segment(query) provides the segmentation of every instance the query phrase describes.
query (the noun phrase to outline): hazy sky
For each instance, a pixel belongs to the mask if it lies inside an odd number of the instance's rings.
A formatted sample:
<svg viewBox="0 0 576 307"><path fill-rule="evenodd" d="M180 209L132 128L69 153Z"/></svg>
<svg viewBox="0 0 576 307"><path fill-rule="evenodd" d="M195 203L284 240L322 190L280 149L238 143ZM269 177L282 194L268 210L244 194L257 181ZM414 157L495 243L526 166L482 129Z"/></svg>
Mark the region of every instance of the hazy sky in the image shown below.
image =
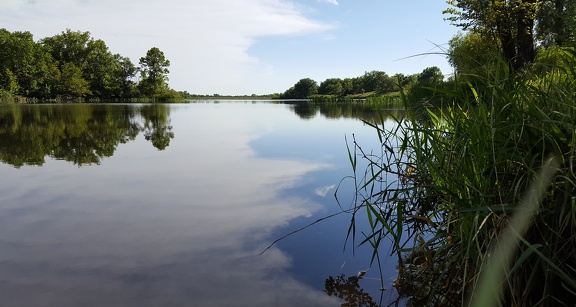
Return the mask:
<svg viewBox="0 0 576 307"><path fill-rule="evenodd" d="M105 40L111 52L129 57L137 65L139 59L152 47L159 47L171 62L169 83L172 88L199 94L265 94L283 92L302 78L312 78L319 83L328 78L360 77L365 71L380 70L392 75L396 73L417 73L430 66L438 66L446 76L452 72L444 56L430 55L405 59L414 55L430 52L440 52L458 29L443 19L442 11L448 5L442 0L157 0L0 0L0 26L10 31L30 31L36 40L58 34L68 28L74 31L90 31L93 38Z"/></svg>

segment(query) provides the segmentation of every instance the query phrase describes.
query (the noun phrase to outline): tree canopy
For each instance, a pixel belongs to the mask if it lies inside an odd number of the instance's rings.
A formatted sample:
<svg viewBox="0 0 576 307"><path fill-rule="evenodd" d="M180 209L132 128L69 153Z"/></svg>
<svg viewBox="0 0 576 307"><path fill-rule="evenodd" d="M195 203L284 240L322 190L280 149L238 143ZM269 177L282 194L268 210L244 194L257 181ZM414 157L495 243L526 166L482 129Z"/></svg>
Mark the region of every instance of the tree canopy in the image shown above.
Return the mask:
<svg viewBox="0 0 576 307"><path fill-rule="evenodd" d="M352 78L329 78L319 83L309 78L305 78L298 81L295 85L279 96L285 99L305 99L317 94L320 95L327 95L339 97L369 93L378 94L385 94L397 91L401 89L407 89L415 83L419 74L410 75L398 74L391 76L382 71L373 70L365 73L361 76Z"/></svg>
<svg viewBox="0 0 576 307"><path fill-rule="evenodd" d="M515 71L524 68L535 61L537 44L544 46L574 44L576 29L576 5L574 1L568 0L448 0L447 2L451 7L443 12L450 15L447 19L457 26L487 37L492 37L497 41L497 46L504 58Z"/></svg>
<svg viewBox="0 0 576 307"><path fill-rule="evenodd" d="M167 74L169 73L168 67L170 66L170 61L166 59L163 52L158 48L154 47L147 52L145 57L141 57L139 63L141 67L141 81L139 85L141 93L147 96L153 96L156 94L164 92L168 89L166 81L168 80Z"/></svg>
<svg viewBox="0 0 576 307"><path fill-rule="evenodd" d="M68 29L56 35L44 38L36 42L30 32L11 32L5 29L0 29L0 91L31 98L50 99L59 97L70 98L128 99L136 97L163 98L177 98L177 93L168 87L167 67L171 64L159 48L153 46L140 61L140 68L136 67L129 58L111 52L103 40L92 38L90 32L74 31ZM136 76L140 70L141 78L137 83Z"/></svg>

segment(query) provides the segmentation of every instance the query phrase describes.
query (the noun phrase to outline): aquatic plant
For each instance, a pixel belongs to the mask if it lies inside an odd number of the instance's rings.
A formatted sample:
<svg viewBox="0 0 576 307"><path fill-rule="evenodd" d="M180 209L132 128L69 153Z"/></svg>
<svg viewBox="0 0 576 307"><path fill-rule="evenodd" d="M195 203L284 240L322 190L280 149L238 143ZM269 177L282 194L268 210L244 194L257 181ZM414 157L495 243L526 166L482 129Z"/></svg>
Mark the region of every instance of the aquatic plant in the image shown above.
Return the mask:
<svg viewBox="0 0 576 307"><path fill-rule="evenodd" d="M379 123L365 122L374 128L382 146L380 153L367 152L354 140L349 149L350 161L355 174L356 201L350 215L349 237L355 246L369 244L374 250L372 264L378 264L383 240L392 241L391 253L398 262L398 276L393 285L401 296L409 298L409 306L458 306L478 302L479 294L474 294L484 273L489 271L501 253L508 253L512 259L510 265L499 265L502 279L495 275L487 282L500 291L494 298L501 306L522 306L570 304L576 301L576 101L575 73L576 55L575 49L565 48L553 53L554 60L540 61L524 72L511 73L505 62L495 59L491 73L481 77L455 79L453 90L442 89L444 107L434 109L426 100L410 101L403 95L405 106L412 111L397 119L394 129L384 129L384 119ZM525 212L526 203L538 206L525 216L523 229L511 220ZM368 221L370 232L356 232L360 219ZM362 171L357 169L358 159L366 160L368 167ZM499 249L501 242L510 242L504 252Z"/></svg>

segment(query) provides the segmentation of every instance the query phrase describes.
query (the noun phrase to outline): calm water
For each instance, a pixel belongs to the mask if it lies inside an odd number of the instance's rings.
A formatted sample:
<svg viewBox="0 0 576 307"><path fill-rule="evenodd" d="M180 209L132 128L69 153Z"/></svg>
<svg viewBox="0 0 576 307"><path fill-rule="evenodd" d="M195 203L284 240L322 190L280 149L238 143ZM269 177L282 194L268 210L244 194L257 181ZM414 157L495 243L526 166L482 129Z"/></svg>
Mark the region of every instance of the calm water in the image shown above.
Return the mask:
<svg viewBox="0 0 576 307"><path fill-rule="evenodd" d="M182 105L44 105L0 106L0 295L3 306L338 306L340 302L322 292L326 277L344 274L350 276L369 268L370 252L361 248L353 256L350 244L343 250L349 216L337 216L287 238L260 255L267 246L283 235L340 210L333 195L342 178L351 174L345 139L353 135L368 148L378 148L376 133L357 118L370 116L370 112L327 108L320 110L313 106L246 102L207 102ZM373 267L359 284L378 301L380 284L377 269ZM353 183L348 179L341 186L338 194L343 207L350 207ZM385 285L389 287L395 276L394 264L390 262L385 271Z"/></svg>

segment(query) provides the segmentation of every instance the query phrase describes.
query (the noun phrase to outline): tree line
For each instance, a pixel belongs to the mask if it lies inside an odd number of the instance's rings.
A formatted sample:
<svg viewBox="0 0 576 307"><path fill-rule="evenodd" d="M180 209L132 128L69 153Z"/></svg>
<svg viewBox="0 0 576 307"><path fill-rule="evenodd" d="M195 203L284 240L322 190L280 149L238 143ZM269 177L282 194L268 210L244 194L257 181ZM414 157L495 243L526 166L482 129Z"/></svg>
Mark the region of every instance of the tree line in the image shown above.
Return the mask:
<svg viewBox="0 0 576 307"><path fill-rule="evenodd" d="M3 28L0 31L0 94L12 96L21 96L30 98L47 99L61 98L65 99L84 98L95 98L107 100L125 100L135 98L149 98L163 100L169 100L177 98L186 92L180 93L170 89L167 82L170 62L159 48L155 47L148 50L144 56L139 59L139 68L127 57L112 53L104 41L92 38L90 32L73 31L68 29L59 34L36 41L31 33L18 31L11 32Z"/></svg>
<svg viewBox="0 0 576 307"><path fill-rule="evenodd" d="M289 99L307 99L315 96L348 97L367 95L384 95L396 92L400 90L408 90L416 86L427 86L440 84L443 81L444 77L439 67L433 66L425 69L420 73L408 75L400 73L390 76L386 72L373 70L375 71L366 72L361 76L353 78L330 78L323 81L319 84L314 80L310 78L304 78L300 80L293 86L281 94L276 94L274 98Z"/></svg>

